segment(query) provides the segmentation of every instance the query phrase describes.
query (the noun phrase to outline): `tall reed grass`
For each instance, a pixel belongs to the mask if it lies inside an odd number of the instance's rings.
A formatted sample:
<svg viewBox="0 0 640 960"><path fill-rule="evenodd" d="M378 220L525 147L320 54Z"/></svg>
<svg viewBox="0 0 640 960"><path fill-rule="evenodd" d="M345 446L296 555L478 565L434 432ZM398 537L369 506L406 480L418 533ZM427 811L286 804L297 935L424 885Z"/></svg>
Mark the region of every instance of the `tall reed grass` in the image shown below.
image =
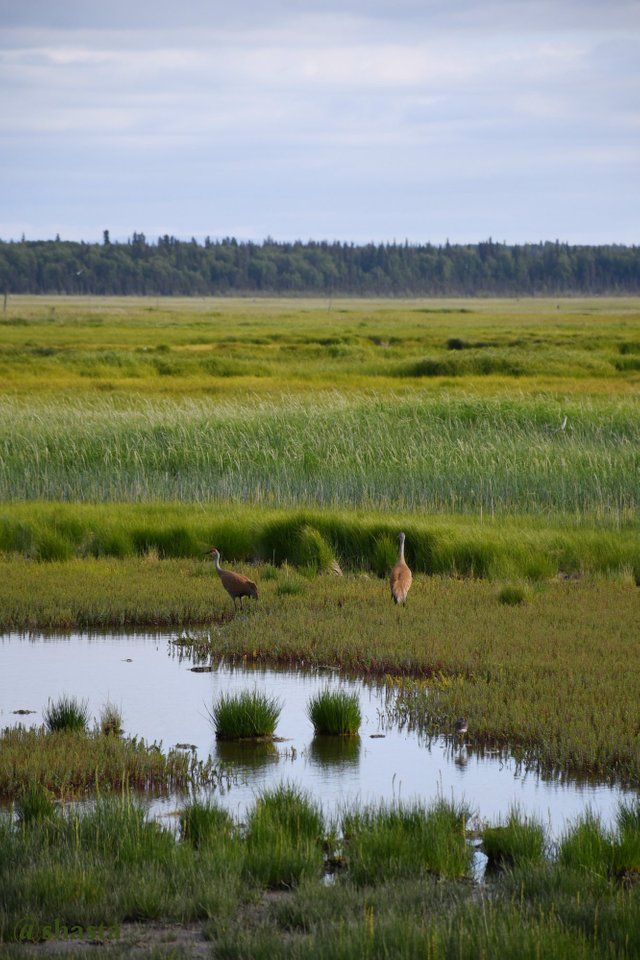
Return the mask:
<svg viewBox="0 0 640 960"><path fill-rule="evenodd" d="M555 513L621 518L637 513L640 466L640 414L634 399L459 396L455 394L406 396L389 394L363 396L335 393L310 399L290 397L277 401L253 398L231 402L202 400L123 402L106 398L60 398L50 402L0 398L0 500L103 501L189 501L203 504L230 501L284 506L317 505L493 515ZM558 430L565 415L569 418L565 430Z"/></svg>

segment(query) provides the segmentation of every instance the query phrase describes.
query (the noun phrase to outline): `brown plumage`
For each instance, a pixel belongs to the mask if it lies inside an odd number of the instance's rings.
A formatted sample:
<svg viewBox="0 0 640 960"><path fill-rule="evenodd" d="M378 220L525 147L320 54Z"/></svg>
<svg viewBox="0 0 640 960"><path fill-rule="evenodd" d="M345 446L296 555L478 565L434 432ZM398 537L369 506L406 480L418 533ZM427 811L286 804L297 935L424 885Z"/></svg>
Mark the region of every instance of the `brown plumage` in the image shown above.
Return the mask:
<svg viewBox="0 0 640 960"><path fill-rule="evenodd" d="M390 581L391 593L394 603L406 605L407 595L412 583L412 573L405 560L404 553L405 534L401 532L398 537L399 543L399 558L391 572Z"/></svg>
<svg viewBox="0 0 640 960"><path fill-rule="evenodd" d="M233 571L225 570L220 567L220 553L216 546L205 552L214 560L217 572L224 587L234 602L234 608L236 605L236 600L239 599L241 608L245 596L258 599L257 584L244 575Z"/></svg>

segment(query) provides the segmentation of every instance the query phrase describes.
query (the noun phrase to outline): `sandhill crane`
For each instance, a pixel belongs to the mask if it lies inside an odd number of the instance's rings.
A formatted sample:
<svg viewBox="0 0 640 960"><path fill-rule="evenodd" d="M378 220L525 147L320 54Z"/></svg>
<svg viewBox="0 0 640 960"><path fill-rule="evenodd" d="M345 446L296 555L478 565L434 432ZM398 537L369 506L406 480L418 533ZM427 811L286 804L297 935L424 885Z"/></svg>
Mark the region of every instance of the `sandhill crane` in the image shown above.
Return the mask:
<svg viewBox="0 0 640 960"><path fill-rule="evenodd" d="M405 533L401 532L398 537L399 543L399 556L397 561L391 572L390 581L391 593L394 603L406 605L406 598L412 582L412 573L405 560L404 553Z"/></svg>
<svg viewBox="0 0 640 960"><path fill-rule="evenodd" d="M246 596L258 599L257 584L244 575L239 573L222 569L220 565L220 553L216 546L206 551L206 555L210 556L215 563L217 572L224 587L232 599L234 604L234 609L236 606L236 601L238 598L242 609L243 599Z"/></svg>

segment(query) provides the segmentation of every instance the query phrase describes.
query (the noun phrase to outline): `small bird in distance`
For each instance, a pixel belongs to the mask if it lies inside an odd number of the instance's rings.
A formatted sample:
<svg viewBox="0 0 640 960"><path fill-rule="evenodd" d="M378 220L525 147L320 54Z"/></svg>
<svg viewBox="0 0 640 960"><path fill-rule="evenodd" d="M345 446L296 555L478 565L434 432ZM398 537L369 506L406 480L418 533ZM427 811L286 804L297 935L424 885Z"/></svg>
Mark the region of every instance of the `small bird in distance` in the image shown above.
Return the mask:
<svg viewBox="0 0 640 960"><path fill-rule="evenodd" d="M466 717L461 717L456 720L455 727L455 731L458 736L463 736L468 730L468 723Z"/></svg>

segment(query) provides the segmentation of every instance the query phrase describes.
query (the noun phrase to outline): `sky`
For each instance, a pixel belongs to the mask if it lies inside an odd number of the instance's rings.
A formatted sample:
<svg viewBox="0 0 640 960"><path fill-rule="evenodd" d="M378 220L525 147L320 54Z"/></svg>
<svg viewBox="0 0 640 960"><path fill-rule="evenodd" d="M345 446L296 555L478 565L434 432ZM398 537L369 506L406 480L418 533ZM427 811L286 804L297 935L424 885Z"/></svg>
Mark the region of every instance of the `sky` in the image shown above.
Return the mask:
<svg viewBox="0 0 640 960"><path fill-rule="evenodd" d="M640 240L640 0L204 0L0 0L0 240L51 239L101 241L107 229L113 242L143 232L150 243L166 233L182 239L301 240L416 243L537 242L556 239L573 244L637 244Z"/></svg>

